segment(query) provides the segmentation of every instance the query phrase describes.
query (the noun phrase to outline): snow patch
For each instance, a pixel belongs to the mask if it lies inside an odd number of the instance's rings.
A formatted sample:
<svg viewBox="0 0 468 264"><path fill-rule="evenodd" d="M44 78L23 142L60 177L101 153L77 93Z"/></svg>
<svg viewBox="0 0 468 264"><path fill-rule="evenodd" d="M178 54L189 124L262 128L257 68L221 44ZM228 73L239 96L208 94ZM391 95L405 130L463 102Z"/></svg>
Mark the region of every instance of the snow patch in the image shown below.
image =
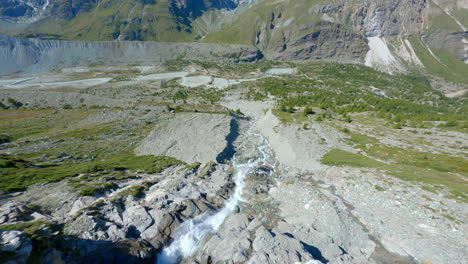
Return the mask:
<svg viewBox="0 0 468 264"><path fill-rule="evenodd" d="M403 69L402 65L398 62L392 54L386 43L384 39L380 37L368 37L369 50L365 58L365 65L371 67L387 72L392 73L396 71L400 71Z"/></svg>

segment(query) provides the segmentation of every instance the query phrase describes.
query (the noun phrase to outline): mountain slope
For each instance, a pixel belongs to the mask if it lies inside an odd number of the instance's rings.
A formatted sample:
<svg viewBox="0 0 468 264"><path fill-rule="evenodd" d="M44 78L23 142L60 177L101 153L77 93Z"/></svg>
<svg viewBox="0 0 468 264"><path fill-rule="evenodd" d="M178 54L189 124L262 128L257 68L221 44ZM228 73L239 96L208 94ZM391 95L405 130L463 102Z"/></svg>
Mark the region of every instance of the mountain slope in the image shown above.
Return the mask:
<svg viewBox="0 0 468 264"><path fill-rule="evenodd" d="M2 29L2 32L24 37L52 38L57 39L94 41L99 40L145 40L168 41L194 41L197 36L192 33L191 21L210 9L235 9L239 2L232 0L107 0L80 0L76 1L64 0L35 0L27 5L21 0L8 0L4 8L0 10L0 15L3 20L14 20L28 24L23 29L15 30ZM12 14L12 11L22 7L24 5L28 6L32 11Z"/></svg>
<svg viewBox="0 0 468 264"><path fill-rule="evenodd" d="M209 33L204 40L208 42L229 42L256 45L265 52L266 58L288 60L321 59L326 58L330 59L359 61L378 69L389 72L421 71L439 76L449 80L467 82L468 34L468 8L464 1L402 0L395 1L381 0L348 1L336 0L331 1L313 0L288 0L284 1L263 1L238 17L235 22L225 24L220 31Z"/></svg>
<svg viewBox="0 0 468 264"><path fill-rule="evenodd" d="M266 0L72 0L7 0L0 5L0 32L25 38L60 39L86 41L111 40L145 40L180 42L204 42L252 45L262 50L266 58L276 60L293 60L326 59L357 62L388 72L419 72L435 75L451 81L468 83L468 4L463 0L299 0L270 1Z"/></svg>

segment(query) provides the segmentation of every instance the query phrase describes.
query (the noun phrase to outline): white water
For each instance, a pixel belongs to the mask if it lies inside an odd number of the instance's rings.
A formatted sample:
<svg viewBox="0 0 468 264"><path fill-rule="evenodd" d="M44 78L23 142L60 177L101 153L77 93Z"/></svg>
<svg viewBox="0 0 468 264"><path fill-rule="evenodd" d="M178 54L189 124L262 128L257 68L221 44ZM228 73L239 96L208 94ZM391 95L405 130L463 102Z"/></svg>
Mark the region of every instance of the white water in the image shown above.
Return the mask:
<svg viewBox="0 0 468 264"><path fill-rule="evenodd" d="M46 0L46 1L42 9L43 10L44 10L48 7L50 3L49 4L49 0Z"/></svg>
<svg viewBox="0 0 468 264"><path fill-rule="evenodd" d="M260 137L262 144L257 147L261 155L258 158L249 160L245 163L238 164L235 157L233 161L233 165L236 169L235 180L236 185L234 193L222 209L217 212L209 212L196 217L181 224L176 231L175 238L171 245L163 250L158 256L157 263L167 264L178 263L184 258L188 258L197 252L204 239L208 234L215 233L224 221L226 217L233 213L236 207L240 201L244 201L242 197L243 191L245 184L244 180L247 175L255 170L259 166L265 163L269 158L266 149L268 145L266 140L260 135L252 132L253 126L247 132L248 137Z"/></svg>

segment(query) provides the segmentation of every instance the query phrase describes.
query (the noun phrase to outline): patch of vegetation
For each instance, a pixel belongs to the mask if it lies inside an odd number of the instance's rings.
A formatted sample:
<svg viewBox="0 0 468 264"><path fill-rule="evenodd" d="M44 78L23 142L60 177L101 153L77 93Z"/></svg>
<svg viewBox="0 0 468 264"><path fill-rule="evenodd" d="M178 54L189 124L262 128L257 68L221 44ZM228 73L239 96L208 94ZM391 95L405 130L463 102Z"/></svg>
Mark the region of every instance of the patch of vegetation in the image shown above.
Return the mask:
<svg viewBox="0 0 468 264"><path fill-rule="evenodd" d="M119 196L131 196L137 198L142 198L145 196L145 192L149 190L151 186L157 184L157 181L146 181L139 185L133 186L123 191L119 192Z"/></svg>
<svg viewBox="0 0 468 264"><path fill-rule="evenodd" d="M387 146L383 144L376 139L368 136L350 132L350 141L355 147L365 151L368 156L346 152L341 150L332 150L323 157L322 163L329 165L340 166L365 167L376 168L384 171L403 180L408 181L416 182L424 185L423 188L436 193L440 190L440 185L450 190L450 197L466 202L468 202L468 186L466 180L468 177L468 161L464 158L446 155L427 153ZM375 159L387 161L386 163L378 161Z"/></svg>
<svg viewBox="0 0 468 264"><path fill-rule="evenodd" d="M385 188L382 187L378 185L375 185L374 188L379 191L385 191Z"/></svg>
<svg viewBox="0 0 468 264"><path fill-rule="evenodd" d="M80 163L66 162L55 164L35 164L29 161L23 160L17 157L9 156L0 156L0 162L1 166L0 173L0 190L9 191L20 191L33 184L45 182L54 182L62 180L69 177L75 177L81 174L94 173L98 172L102 175L107 174L111 174L129 170L144 173L157 173L168 167L184 163L174 158L162 156L136 156L132 153L117 153L105 159L85 162ZM93 195L100 190L105 189L110 186L91 186L82 190L83 195Z"/></svg>
<svg viewBox="0 0 468 264"><path fill-rule="evenodd" d="M300 124L307 121L307 116L304 116L303 113L299 112L295 112L293 109L289 110L282 109L280 110L276 110L276 109L272 111L278 118L282 123L287 124Z"/></svg>
<svg viewBox="0 0 468 264"><path fill-rule="evenodd" d="M9 135L5 134L0 134L0 144L11 142L11 137Z"/></svg>
<svg viewBox="0 0 468 264"><path fill-rule="evenodd" d="M6 231L15 230L22 231L26 233L27 234L31 235L36 231L42 226L46 223L42 221L35 221L33 222L27 222L23 223L13 224L0 225L0 230Z"/></svg>
<svg viewBox="0 0 468 264"><path fill-rule="evenodd" d="M112 183L104 183L106 184L92 185L81 185L83 184L75 185L80 188L79 194L83 196L93 196L103 194L108 191L112 189L116 188L116 184Z"/></svg>
<svg viewBox="0 0 468 264"><path fill-rule="evenodd" d="M383 163L367 157L363 155L349 152L337 149L333 149L323 157L321 162L324 164L334 166L340 166L363 167L378 168L386 165Z"/></svg>
<svg viewBox="0 0 468 264"><path fill-rule="evenodd" d="M198 170L200 168L201 164L200 162L194 162L196 163L188 164L182 169L185 170L191 171L195 170Z"/></svg>
<svg viewBox="0 0 468 264"><path fill-rule="evenodd" d="M249 88L246 94L245 95L246 99L257 101L265 101L267 98L268 100L268 94L264 92L254 88Z"/></svg>
<svg viewBox="0 0 468 264"><path fill-rule="evenodd" d="M449 81L456 82L468 83L468 76L465 74L468 70L468 65L445 49L431 49L432 53L436 55L436 57L433 56L426 46L426 43L422 42L422 40L418 38L412 38L411 43L418 57L424 65L427 72L434 75L442 78ZM444 21L453 21L450 17ZM454 24L457 28L458 31L458 25Z"/></svg>
<svg viewBox="0 0 468 264"><path fill-rule="evenodd" d="M33 221L35 222L30 222L15 224L1 225L0 230L15 230L22 231L30 237L32 241L32 251L26 263L39 263L39 256L44 253L44 251L51 248L52 240L57 237L63 232L63 225L44 222L42 221ZM0 255L0 261L4 261L4 255Z"/></svg>
<svg viewBox="0 0 468 264"><path fill-rule="evenodd" d="M143 197L146 190L147 189L143 186L133 186L119 193L119 195L126 196L132 196L136 198L141 198Z"/></svg>
<svg viewBox="0 0 468 264"><path fill-rule="evenodd" d="M412 166L443 172L448 172L457 173L466 177L468 177L468 162L465 158L451 156L449 155L435 154L392 147L380 143L376 138L352 132L350 133L350 142L359 148L363 150L368 154L381 160L387 160L396 164Z"/></svg>
<svg viewBox="0 0 468 264"><path fill-rule="evenodd" d="M0 131L9 135L12 142L24 138L30 138L43 136L46 133L55 129L64 130L70 123L70 121L77 121L82 119L89 115L89 113L80 111L55 111L51 109L44 109L40 110L0 110Z"/></svg>
<svg viewBox="0 0 468 264"><path fill-rule="evenodd" d="M300 73L306 76L314 76L314 78L293 76L280 78L265 78L253 83L257 89L277 98L277 109L287 113L294 113L294 109L300 107L319 107L331 113L344 116L347 122L352 121L348 113L372 112L387 120L390 125L399 128L405 126L413 126L418 127L428 121L444 121L448 123L450 128L462 128L468 125L468 104L466 100L459 100L445 97L441 92L432 88L429 79L423 76L415 75L389 75L364 66L333 63L309 63L298 66ZM370 87L375 87L385 92L385 96L374 93Z"/></svg>

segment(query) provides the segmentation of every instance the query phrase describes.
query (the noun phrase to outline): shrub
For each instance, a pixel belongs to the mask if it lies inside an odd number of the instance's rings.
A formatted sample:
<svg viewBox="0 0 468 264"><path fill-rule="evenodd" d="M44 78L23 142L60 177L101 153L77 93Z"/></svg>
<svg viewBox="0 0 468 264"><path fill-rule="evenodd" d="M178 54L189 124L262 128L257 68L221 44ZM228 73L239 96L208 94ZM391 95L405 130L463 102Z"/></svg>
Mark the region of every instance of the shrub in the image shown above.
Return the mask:
<svg viewBox="0 0 468 264"><path fill-rule="evenodd" d="M7 100L8 103L13 106L17 108L21 107L23 104L19 102L12 98L8 97Z"/></svg>
<svg viewBox="0 0 468 264"><path fill-rule="evenodd" d="M458 122L455 120L450 120L446 122L445 126L448 127L453 127L458 126Z"/></svg>
<svg viewBox="0 0 468 264"><path fill-rule="evenodd" d="M401 123L397 123L393 125L393 128L396 129L402 129L402 124Z"/></svg>
<svg viewBox="0 0 468 264"><path fill-rule="evenodd" d="M306 116L314 114L314 112L311 108L307 107L305 108L303 114L304 112L304 116Z"/></svg>
<svg viewBox="0 0 468 264"><path fill-rule="evenodd" d="M11 142L11 136L10 136L6 134L0 134L0 144Z"/></svg>
<svg viewBox="0 0 468 264"><path fill-rule="evenodd" d="M63 107L63 109L72 109L72 106L69 104L65 104Z"/></svg>

